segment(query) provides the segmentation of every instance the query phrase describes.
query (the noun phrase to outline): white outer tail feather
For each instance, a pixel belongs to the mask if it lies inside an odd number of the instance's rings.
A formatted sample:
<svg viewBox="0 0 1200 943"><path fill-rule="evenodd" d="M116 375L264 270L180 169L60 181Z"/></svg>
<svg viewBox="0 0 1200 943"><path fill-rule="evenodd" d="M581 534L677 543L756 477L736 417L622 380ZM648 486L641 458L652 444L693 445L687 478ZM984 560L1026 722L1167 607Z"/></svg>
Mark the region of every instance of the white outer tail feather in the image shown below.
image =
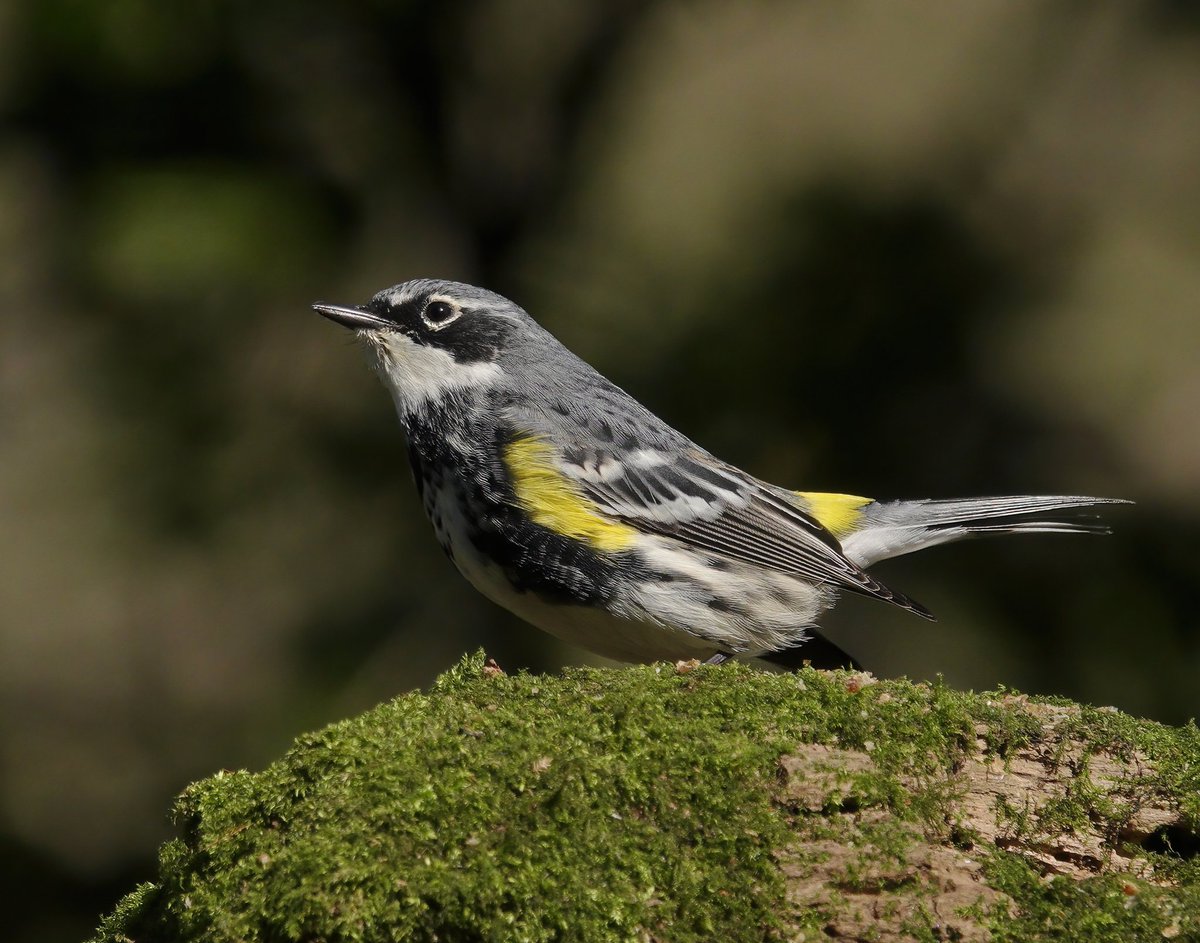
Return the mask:
<svg viewBox="0 0 1200 943"><path fill-rule="evenodd" d="M1013 496L969 499L898 501L872 504L863 509L864 515L857 529L841 540L843 553L859 566L866 567L880 560L898 556L940 544L974 536L1019 533L1109 533L1109 527L1096 521L1028 520L997 522L1006 518L1023 518L1073 509L1132 503L1125 500L1082 496Z"/></svg>

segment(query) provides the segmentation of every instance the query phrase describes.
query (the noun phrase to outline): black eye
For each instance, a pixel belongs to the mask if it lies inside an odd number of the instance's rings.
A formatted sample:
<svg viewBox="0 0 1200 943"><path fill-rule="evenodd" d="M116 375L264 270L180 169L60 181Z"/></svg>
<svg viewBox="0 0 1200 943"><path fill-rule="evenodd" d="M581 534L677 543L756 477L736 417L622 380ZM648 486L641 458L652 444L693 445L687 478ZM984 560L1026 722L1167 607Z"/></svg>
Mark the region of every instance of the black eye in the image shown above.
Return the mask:
<svg viewBox="0 0 1200 943"><path fill-rule="evenodd" d="M460 312L455 306L443 301L432 301L425 306L421 316L429 326L435 328L443 326L455 318Z"/></svg>

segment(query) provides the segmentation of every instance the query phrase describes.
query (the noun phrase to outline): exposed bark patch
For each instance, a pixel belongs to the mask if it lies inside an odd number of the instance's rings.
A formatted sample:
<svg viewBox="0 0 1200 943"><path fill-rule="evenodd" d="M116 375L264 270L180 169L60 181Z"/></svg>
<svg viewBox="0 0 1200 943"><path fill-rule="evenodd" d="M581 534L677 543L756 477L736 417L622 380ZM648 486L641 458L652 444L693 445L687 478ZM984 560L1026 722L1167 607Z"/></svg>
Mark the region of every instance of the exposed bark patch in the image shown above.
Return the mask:
<svg viewBox="0 0 1200 943"><path fill-rule="evenodd" d="M786 860L782 866L788 882L788 902L798 909L819 908L829 914L821 929L827 939L887 943L912 940L914 925L926 926L943 939L979 943L991 938L972 913L975 908L1008 907L1012 901L987 885L981 864L963 852L920 840L914 830L914 842L902 860L886 864L878 860L871 843L856 844L854 831L844 841L822 840L807 846L806 852L822 859L816 866ZM856 875L852 881L845 879L848 872Z"/></svg>
<svg viewBox="0 0 1200 943"><path fill-rule="evenodd" d="M1072 734L1078 709L1041 704L1023 705L1042 722L1044 733L1040 739L1020 747L1003 759L986 752L986 730L980 726L974 751L959 774L965 788L955 807L962 824L974 832L983 843L1010 850L1036 862L1045 873L1080 878L1108 872L1130 873L1154 881L1153 867L1146 858L1136 856L1151 837L1172 832L1194 838L1175 801L1145 787L1154 769L1138 750L1123 757L1083 742Z"/></svg>
<svg viewBox="0 0 1200 943"><path fill-rule="evenodd" d="M835 806L842 806L851 800L856 781L862 774L877 773L876 764L866 752L837 748L821 744L805 744L799 746L794 754L781 759L780 765L783 781L782 798L788 803L808 812L819 812L830 806L831 801Z"/></svg>
<svg viewBox="0 0 1200 943"><path fill-rule="evenodd" d="M916 929L944 940L985 941L991 938L980 913L1017 913L1015 901L989 885L982 860L998 851L1020 855L1046 876L1078 880L1104 874L1129 875L1150 883L1168 885L1145 850L1186 860L1200 850L1200 839L1174 798L1153 787L1155 771L1145 754L1125 742L1097 743L1080 735L1080 709L1002 697L996 706L1022 711L1036 723L1034 735L1007 741L997 750L995 729L978 723L962 754L947 761L942 778L886 771L868 751L805 743L780 761L779 801L796 813L797 845L780 856L790 901L798 913L821 913L821 931L828 940L909 941ZM939 810L926 818L904 813L920 804Z"/></svg>
<svg viewBox="0 0 1200 943"><path fill-rule="evenodd" d="M980 943L990 937L971 911L1009 907L1012 901L987 885L981 864L968 853L926 836L916 824L896 822L892 814L879 808L861 808L872 805L870 782L880 772L868 753L819 745L805 745L781 761L783 801L803 816L812 815L822 831L834 836L807 840L781 857L791 905L801 912L817 909L826 916L820 930L826 939L888 943L911 940L914 925L928 928L946 940Z"/></svg>

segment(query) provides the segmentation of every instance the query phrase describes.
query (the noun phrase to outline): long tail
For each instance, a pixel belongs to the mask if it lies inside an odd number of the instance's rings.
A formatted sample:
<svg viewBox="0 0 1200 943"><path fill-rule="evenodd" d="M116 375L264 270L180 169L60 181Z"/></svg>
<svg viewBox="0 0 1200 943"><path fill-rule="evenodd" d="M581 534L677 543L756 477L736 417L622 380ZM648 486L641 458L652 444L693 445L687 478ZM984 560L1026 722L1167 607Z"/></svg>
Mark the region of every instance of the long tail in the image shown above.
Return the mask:
<svg viewBox="0 0 1200 943"><path fill-rule="evenodd" d="M865 567L880 560L905 554L939 544L979 535L1026 533L1110 533L1109 527L1096 519L1084 520L1059 519L1059 511L1132 503L1121 499L1074 496L1012 496L969 499L900 501L882 503L874 502L863 508L853 531L841 539L843 553L858 565Z"/></svg>

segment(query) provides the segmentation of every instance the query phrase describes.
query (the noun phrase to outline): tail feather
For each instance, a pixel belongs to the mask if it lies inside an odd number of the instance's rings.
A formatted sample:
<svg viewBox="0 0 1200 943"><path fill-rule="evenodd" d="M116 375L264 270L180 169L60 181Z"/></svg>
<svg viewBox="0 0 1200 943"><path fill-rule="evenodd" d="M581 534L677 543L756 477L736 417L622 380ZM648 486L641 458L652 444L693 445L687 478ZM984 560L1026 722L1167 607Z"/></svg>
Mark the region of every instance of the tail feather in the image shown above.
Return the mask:
<svg viewBox="0 0 1200 943"><path fill-rule="evenodd" d="M1062 520L1055 517L1061 511L1133 503L1126 500L1080 496L1013 496L969 499L899 501L873 504L865 508L855 531L842 539L843 553L860 566L966 537L1022 533L1110 533L1108 526L1096 520Z"/></svg>
<svg viewBox="0 0 1200 943"><path fill-rule="evenodd" d="M1083 533L1099 535L1107 535L1112 533L1112 529L1109 525L1098 522L1027 522L993 525L980 525L964 528L966 537L1021 533L1053 533L1074 534Z"/></svg>

